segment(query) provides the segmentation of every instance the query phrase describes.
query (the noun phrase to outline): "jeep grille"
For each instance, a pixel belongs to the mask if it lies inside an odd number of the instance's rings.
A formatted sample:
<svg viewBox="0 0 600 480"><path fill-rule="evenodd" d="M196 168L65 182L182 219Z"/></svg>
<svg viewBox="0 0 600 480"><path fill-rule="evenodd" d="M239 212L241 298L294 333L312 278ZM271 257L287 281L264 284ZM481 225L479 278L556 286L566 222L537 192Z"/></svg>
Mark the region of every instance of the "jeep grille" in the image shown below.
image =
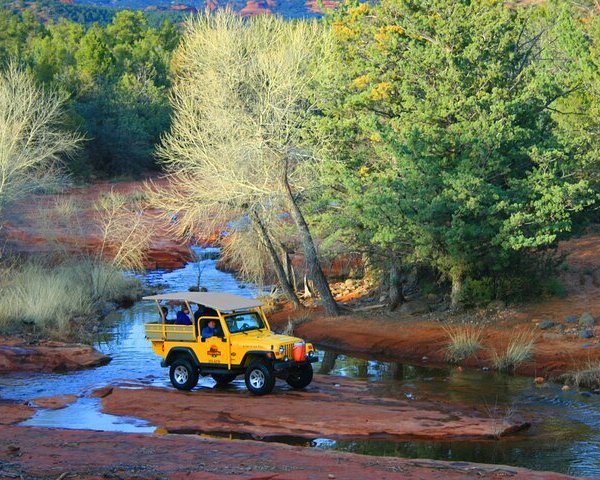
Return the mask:
<svg viewBox="0 0 600 480"><path fill-rule="evenodd" d="M293 358L293 349L294 343L284 344L285 350L285 351L284 355L291 359Z"/></svg>

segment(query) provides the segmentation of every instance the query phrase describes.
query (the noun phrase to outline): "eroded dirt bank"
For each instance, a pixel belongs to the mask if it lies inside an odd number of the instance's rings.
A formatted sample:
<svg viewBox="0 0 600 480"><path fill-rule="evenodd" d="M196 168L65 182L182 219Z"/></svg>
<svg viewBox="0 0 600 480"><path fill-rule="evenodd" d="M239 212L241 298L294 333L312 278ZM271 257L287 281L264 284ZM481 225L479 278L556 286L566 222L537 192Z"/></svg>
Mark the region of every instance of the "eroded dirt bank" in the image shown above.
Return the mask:
<svg viewBox="0 0 600 480"><path fill-rule="evenodd" d="M363 480L367 479L390 480L451 480L480 478L485 479L545 479L554 480L574 478L556 473L538 472L507 466L377 457L317 450L255 441L220 440L192 435L123 434L115 433L6 426L0 426L0 478L55 479L75 478L84 479L113 478L158 478L215 480L235 477L246 480L255 479L319 480L326 479Z"/></svg>
<svg viewBox="0 0 600 480"><path fill-rule="evenodd" d="M102 400L103 411L110 414L142 418L170 432L192 431L213 432L233 432L259 435L263 437L288 436L307 438L385 438L398 439L419 438L436 440L447 439L476 439L497 438L529 427L525 421L514 418L492 418L474 410L435 403L394 398L376 397L368 392L365 382L337 377L318 375L304 392L278 387L275 394L257 398L245 390L225 389L205 389L201 391L183 392L170 389L152 388L134 389L114 387Z"/></svg>
<svg viewBox="0 0 600 480"><path fill-rule="evenodd" d="M99 352L90 346L81 344L69 344L53 341L44 341L34 344L29 343L17 338L0 338L0 373L23 372L55 372L88 368L105 365L111 361L110 357Z"/></svg>
<svg viewBox="0 0 600 480"><path fill-rule="evenodd" d="M57 252L64 253L99 252L102 241L95 204L104 195L110 192L119 193L134 203L138 197L143 197L144 182L138 181L130 182L99 182L89 186L72 188L63 194L55 195L34 195L14 205L5 213L6 221L0 233L0 239L8 252L20 254L43 253L51 255ZM186 242L176 238L169 232L169 224L158 216L156 211L145 209L143 213L144 225L153 233L146 257L146 266L150 269L162 268L167 269L180 268L194 258ZM108 248L104 253L109 258L112 252Z"/></svg>
<svg viewBox="0 0 600 480"><path fill-rule="evenodd" d="M351 353L370 358L375 357L387 360L422 365L445 365L448 340L447 325L441 322L400 315L354 315L335 317L328 317L318 312L312 312L310 317L294 330L295 334L329 350ZM542 376L546 378L554 378L600 361L600 348L589 340L575 337L533 331L536 337L532 359L516 367L515 373L528 376ZM492 368L492 358L494 350L500 352L505 349L517 329L530 330L535 327L528 323L524 324L516 320L509 320L497 324L483 326L482 331L482 342L484 347L480 352L461 362L462 366L476 368ZM272 315L271 325L277 328L284 328L290 318L305 317L306 313L287 310Z"/></svg>

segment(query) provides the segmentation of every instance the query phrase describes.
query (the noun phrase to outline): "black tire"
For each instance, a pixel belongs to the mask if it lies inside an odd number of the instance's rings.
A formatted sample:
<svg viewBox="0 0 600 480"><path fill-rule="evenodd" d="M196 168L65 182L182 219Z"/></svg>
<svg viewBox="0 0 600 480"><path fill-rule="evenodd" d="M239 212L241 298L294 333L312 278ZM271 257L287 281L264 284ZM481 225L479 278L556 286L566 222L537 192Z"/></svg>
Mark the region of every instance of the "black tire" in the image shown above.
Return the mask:
<svg viewBox="0 0 600 480"><path fill-rule="evenodd" d="M264 395L272 392L276 379L271 366L263 362L254 362L250 364L245 373L245 382L247 387L250 392L256 395Z"/></svg>
<svg viewBox="0 0 600 480"><path fill-rule="evenodd" d="M218 387L219 386L225 386L232 382L238 376L235 374L212 374L212 378L216 381Z"/></svg>
<svg viewBox="0 0 600 480"><path fill-rule="evenodd" d="M197 385L199 377L198 369L192 366L188 360L181 358L175 360L170 367L170 379L172 384L176 389L189 391Z"/></svg>
<svg viewBox="0 0 600 480"><path fill-rule="evenodd" d="M302 389L309 385L313 378L313 369L310 363L301 366L291 371L286 381L292 388L297 389Z"/></svg>

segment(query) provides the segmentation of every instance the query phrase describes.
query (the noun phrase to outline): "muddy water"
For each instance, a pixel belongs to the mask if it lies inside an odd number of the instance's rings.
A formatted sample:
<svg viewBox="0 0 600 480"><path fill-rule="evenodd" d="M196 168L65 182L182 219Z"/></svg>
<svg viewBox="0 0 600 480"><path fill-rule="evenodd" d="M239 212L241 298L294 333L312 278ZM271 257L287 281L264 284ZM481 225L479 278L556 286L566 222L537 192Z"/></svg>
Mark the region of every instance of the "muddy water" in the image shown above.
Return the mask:
<svg viewBox="0 0 600 480"><path fill-rule="evenodd" d="M557 385L534 386L531 379L507 376L481 371L460 371L452 368L432 368L399 364L378 359L361 359L331 352L321 352L316 369L328 374L363 379L375 394L419 400L423 399L470 404L501 422L504 417L514 415L531 418L533 425L530 430L507 439L473 442L442 442L420 441L393 442L374 439L357 441L316 438L311 440L290 438L264 439L316 448L341 450L365 454L506 464L592 477L600 477L600 396L575 391L562 392ZM100 413L100 400L86 396L93 388L116 383L134 388L147 384L171 389L166 369L162 369L143 335L143 323L155 320L157 314L154 305L141 301L131 309L115 313L110 319L107 340L98 345L98 349L114 358L109 365L95 369L63 374L37 374L0 376L0 397L25 400L42 396L77 394L80 400L61 410L41 410L23 425L132 432L153 432L156 427L138 419L108 415ZM217 250L200 250L205 259L173 272L154 272L145 279L150 285L165 284L168 290L180 290L196 284L200 274L201 284L214 291L226 291L249 297L257 294L255 287L240 285L232 275L216 270L214 257ZM198 389L213 388L214 382L209 378L201 378ZM244 438L233 432L223 432L225 436ZM242 379L233 383L240 389L244 388Z"/></svg>

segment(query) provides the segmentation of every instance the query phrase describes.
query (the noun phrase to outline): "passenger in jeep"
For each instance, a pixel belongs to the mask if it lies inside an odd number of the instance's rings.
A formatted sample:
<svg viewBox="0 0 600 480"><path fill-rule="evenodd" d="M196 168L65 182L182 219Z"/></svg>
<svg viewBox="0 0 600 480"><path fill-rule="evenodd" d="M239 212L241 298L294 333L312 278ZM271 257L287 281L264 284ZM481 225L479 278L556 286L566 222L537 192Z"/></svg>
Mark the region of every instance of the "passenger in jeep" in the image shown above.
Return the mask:
<svg viewBox="0 0 600 480"><path fill-rule="evenodd" d="M176 321L175 319L175 324L180 325L193 325L189 316L189 312L188 308L184 306L181 310L177 312Z"/></svg>
<svg viewBox="0 0 600 480"><path fill-rule="evenodd" d="M209 338L217 335L216 321L212 319L210 320L209 320L206 326L202 329L201 336L205 338Z"/></svg>

